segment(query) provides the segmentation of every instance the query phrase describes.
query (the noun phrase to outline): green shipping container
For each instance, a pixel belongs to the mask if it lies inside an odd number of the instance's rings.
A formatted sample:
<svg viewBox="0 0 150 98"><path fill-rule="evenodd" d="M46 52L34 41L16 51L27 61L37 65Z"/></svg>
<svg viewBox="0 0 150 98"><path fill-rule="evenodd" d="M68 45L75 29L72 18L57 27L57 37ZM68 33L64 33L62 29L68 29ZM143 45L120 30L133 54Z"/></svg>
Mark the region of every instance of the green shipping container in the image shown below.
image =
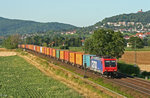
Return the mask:
<svg viewBox="0 0 150 98"><path fill-rule="evenodd" d="M56 58L60 58L60 50L56 50Z"/></svg>

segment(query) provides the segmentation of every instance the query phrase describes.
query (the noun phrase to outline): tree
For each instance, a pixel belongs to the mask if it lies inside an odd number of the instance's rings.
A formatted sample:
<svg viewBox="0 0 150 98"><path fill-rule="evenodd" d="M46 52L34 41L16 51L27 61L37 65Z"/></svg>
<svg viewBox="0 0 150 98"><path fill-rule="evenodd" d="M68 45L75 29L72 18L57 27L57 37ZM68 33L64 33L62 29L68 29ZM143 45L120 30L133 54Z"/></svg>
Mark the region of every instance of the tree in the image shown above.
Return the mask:
<svg viewBox="0 0 150 98"><path fill-rule="evenodd" d="M144 46L148 46L148 38L144 38L143 40Z"/></svg>
<svg viewBox="0 0 150 98"><path fill-rule="evenodd" d="M3 46L8 49L13 49L17 48L20 41L21 41L20 36L21 35L16 34L14 35L12 35L7 38L3 41Z"/></svg>
<svg viewBox="0 0 150 98"><path fill-rule="evenodd" d="M88 53L94 54L99 56L103 56L118 57L116 58L122 57L120 56L124 53L124 49L125 45L124 47L125 39L124 40L123 35L119 32L114 32L113 30L109 30L100 29L96 30L95 30L93 35L89 38L85 40L85 44L84 46L85 52L90 52Z"/></svg>
<svg viewBox="0 0 150 98"><path fill-rule="evenodd" d="M138 37L132 37L129 39L129 43L130 43L132 48L136 48L134 47L139 48L143 48L144 46L144 42L142 41L143 40Z"/></svg>
<svg viewBox="0 0 150 98"><path fill-rule="evenodd" d="M45 41L43 44L44 47L47 47L47 43Z"/></svg>
<svg viewBox="0 0 150 98"><path fill-rule="evenodd" d="M150 39L147 41L148 45L149 47L150 45Z"/></svg>

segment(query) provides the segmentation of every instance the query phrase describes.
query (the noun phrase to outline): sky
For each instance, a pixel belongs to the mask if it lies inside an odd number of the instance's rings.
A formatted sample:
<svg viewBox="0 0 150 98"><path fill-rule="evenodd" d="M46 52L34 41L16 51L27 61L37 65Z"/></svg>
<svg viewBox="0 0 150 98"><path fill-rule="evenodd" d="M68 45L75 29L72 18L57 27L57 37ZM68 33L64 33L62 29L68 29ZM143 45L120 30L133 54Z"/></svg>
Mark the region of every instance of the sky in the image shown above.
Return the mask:
<svg viewBox="0 0 150 98"><path fill-rule="evenodd" d="M40 22L56 22L65 23L73 25L80 27L83 27L92 25L102 20L107 17L111 17L112 16L127 13L125 14L132 13L136 13L138 10L143 9L143 11L147 11L150 10L150 0L0 0L0 17L8 18L13 19L30 20Z"/></svg>

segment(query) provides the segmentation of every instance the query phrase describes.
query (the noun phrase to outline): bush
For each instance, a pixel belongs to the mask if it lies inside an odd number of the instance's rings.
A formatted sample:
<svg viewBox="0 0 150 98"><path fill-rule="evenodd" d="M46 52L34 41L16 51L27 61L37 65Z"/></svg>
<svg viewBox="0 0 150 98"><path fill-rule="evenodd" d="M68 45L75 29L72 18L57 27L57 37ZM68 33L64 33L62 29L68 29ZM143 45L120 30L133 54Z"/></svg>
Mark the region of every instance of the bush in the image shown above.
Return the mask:
<svg viewBox="0 0 150 98"><path fill-rule="evenodd" d="M21 41L20 36L21 35L15 34L17 35L12 35L5 39L2 44L3 46L4 47L8 49L14 49L18 47L18 43Z"/></svg>
<svg viewBox="0 0 150 98"><path fill-rule="evenodd" d="M65 45L64 46L60 46L60 49L69 49L69 46Z"/></svg>
<svg viewBox="0 0 150 98"><path fill-rule="evenodd" d="M140 72L140 68L138 66L134 66L130 64L120 63L118 63L118 70L122 73L124 73L130 75L138 75Z"/></svg>
<svg viewBox="0 0 150 98"><path fill-rule="evenodd" d="M150 76L150 72L144 71L140 74L143 76Z"/></svg>

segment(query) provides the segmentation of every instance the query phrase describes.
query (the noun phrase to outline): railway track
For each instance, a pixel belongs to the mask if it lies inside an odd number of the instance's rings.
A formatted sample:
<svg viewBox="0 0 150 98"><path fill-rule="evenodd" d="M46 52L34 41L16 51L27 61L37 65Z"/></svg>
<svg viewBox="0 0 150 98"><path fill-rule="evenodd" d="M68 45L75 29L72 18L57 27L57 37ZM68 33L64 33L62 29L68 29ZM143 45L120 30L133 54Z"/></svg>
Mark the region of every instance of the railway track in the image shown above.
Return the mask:
<svg viewBox="0 0 150 98"><path fill-rule="evenodd" d="M119 85L119 87L123 87L130 91L135 93L136 92L137 92L136 95L132 94L134 95L130 94L135 97L150 98L150 82L142 79L130 77L131 76L126 76L120 75L123 76L118 79L114 78L115 79L110 78L110 79L103 77L98 74L96 74L91 71L87 70L86 75L88 77L90 77L94 79L97 78L101 78L108 82L112 83L116 85ZM59 65L61 65L69 69L75 71L73 72L77 73L81 75L84 75L85 74L83 70L84 69L79 68L75 66L70 66L70 64L67 64L56 59L49 57L46 56L42 54L36 53L33 51L28 50L28 52L29 52L36 55L41 57L44 58L48 58L46 59L53 63L55 63Z"/></svg>
<svg viewBox="0 0 150 98"><path fill-rule="evenodd" d="M148 84L146 83L145 85L145 82L141 81L140 82L135 79L135 81L131 80L133 79L127 78L125 79L119 79L119 80L117 79L113 79L112 82L113 82L120 85L134 90L144 94L150 97L150 83Z"/></svg>

